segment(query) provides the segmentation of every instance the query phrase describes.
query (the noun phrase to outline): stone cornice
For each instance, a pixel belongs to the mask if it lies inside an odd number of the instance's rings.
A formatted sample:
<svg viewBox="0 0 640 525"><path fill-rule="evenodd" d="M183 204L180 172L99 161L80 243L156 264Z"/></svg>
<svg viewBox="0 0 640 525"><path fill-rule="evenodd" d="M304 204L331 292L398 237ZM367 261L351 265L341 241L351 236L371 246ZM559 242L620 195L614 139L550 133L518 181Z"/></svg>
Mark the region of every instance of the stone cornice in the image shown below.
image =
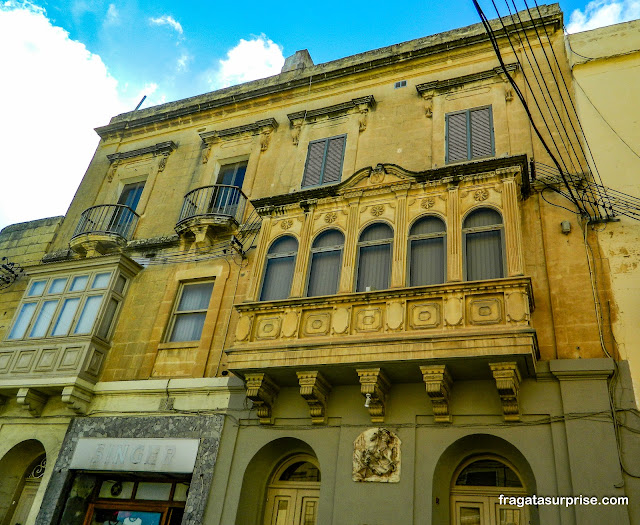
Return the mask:
<svg viewBox="0 0 640 525"><path fill-rule="evenodd" d="M371 109L375 106L375 100L373 95L366 96L355 98L350 101L331 106L310 110L303 110L286 115L292 124L296 121L307 121L326 116L337 116L348 113L351 110L356 109L360 111Z"/></svg>
<svg viewBox="0 0 640 525"><path fill-rule="evenodd" d="M178 119L188 120L194 114L228 106L235 106L243 102L328 81L334 80L401 63L458 49L467 49L472 45L488 43L489 39L481 23L470 26L367 52L307 68L302 73L298 70L212 92L146 109L125 113L113 118L110 124L94 129L102 139L138 128ZM532 21L526 12L518 13L526 27L551 25L551 32L562 28L562 14L558 6L555 4L550 6L540 6L540 16L536 16ZM504 21L509 32L521 29L517 21L505 16ZM498 19L489 21L499 39L505 34Z"/></svg>
<svg viewBox="0 0 640 525"><path fill-rule="evenodd" d="M510 167L519 167L522 173L523 180L528 179L527 155L519 155L453 165L417 172L411 171L394 164L379 164L375 169L382 168L388 173L392 173L397 176L401 176L412 182L422 183L448 179L455 181L466 177ZM374 169L370 166L357 171L347 179L338 184L324 186L302 191L257 199L251 201L255 208L264 214L268 214L270 209L277 207L341 195L348 191L354 182L370 174Z"/></svg>
<svg viewBox="0 0 640 525"><path fill-rule="evenodd" d="M160 154L167 155L177 148L177 145L172 141L165 141L154 145L125 152L120 152L107 155L108 160L111 162L124 160L148 154L155 156Z"/></svg>
<svg viewBox="0 0 640 525"><path fill-rule="evenodd" d="M273 118L260 120L253 123L225 129L208 131L199 133L200 136L204 144L210 144L220 139L227 138L247 133L254 134L269 133L278 128L278 122Z"/></svg>
<svg viewBox="0 0 640 525"><path fill-rule="evenodd" d="M438 92L443 92L464 85L475 82L492 78L496 76L504 75L503 67L499 66L493 69L440 81L438 80L416 85L417 93L423 97L432 96ZM512 73L520 68L517 63L506 64L507 72Z"/></svg>

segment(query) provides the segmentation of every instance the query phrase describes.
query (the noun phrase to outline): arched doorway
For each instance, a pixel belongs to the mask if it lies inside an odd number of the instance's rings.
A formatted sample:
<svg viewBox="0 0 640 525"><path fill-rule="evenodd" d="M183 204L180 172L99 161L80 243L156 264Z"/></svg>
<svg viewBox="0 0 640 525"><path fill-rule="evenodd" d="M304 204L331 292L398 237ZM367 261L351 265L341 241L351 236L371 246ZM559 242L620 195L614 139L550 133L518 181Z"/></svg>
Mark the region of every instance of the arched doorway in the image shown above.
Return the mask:
<svg viewBox="0 0 640 525"><path fill-rule="evenodd" d="M460 464L452 479L451 490L451 507L452 525L525 525L530 523L529 510L526 506L509 504L512 498L526 497L527 493L524 484L515 467L504 459L493 455L473 456Z"/></svg>
<svg viewBox="0 0 640 525"><path fill-rule="evenodd" d="M271 477L267 490L265 510L264 525L316 525L320 486L320 472L317 460L312 456L305 454L297 454L281 462Z"/></svg>

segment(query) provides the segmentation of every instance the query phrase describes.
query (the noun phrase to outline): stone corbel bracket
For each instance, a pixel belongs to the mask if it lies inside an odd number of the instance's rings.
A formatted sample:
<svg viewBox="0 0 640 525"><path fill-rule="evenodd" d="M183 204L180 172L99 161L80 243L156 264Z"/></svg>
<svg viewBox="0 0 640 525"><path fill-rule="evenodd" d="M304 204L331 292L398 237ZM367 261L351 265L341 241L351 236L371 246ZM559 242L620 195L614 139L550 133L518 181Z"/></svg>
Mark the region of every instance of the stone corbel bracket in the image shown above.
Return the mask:
<svg viewBox="0 0 640 525"><path fill-rule="evenodd" d="M359 129L362 133L366 128L368 111L375 108L376 101L372 94L367 96L355 98L347 102L312 110L304 110L293 113L287 115L292 132L293 143L297 146L300 133L300 129L304 123L313 123L324 118L334 118L351 113L359 112Z"/></svg>
<svg viewBox="0 0 640 525"><path fill-rule="evenodd" d="M519 387L521 380L521 375L515 362L506 362L502 363L490 363L489 365L493 374L501 401L503 412L504 421L520 421L519 400L518 401L519 391Z"/></svg>
<svg viewBox="0 0 640 525"><path fill-rule="evenodd" d="M246 396L252 401L257 413L259 420L261 424L273 424L272 415L272 408L279 391L279 386L268 376L263 373L257 373L253 374L246 374L245 379L247 391Z"/></svg>
<svg viewBox="0 0 640 525"><path fill-rule="evenodd" d="M499 76L503 81L508 82L508 79L503 68L499 65L498 67L480 72L444 80L438 80L415 85L418 93L425 101L425 117L432 118L432 100L434 96L448 92L456 88L459 88L468 84L493 78ZM520 66L517 63L506 64L506 71L513 76Z"/></svg>
<svg viewBox="0 0 640 525"><path fill-rule="evenodd" d="M44 394L32 388L20 388L17 395L17 403L23 406L33 417L39 417L47 401L47 396Z"/></svg>
<svg viewBox="0 0 640 525"><path fill-rule="evenodd" d="M303 372L297 372L300 388L300 394L308 402L311 418L313 424L326 424L326 409L331 386L319 371L305 371Z"/></svg>
<svg viewBox="0 0 640 525"><path fill-rule="evenodd" d="M370 369L357 369L361 386L361 392L365 399L365 406L369 411L372 423L380 423L384 422L387 395L390 389L391 384L384 373L380 368L372 368Z"/></svg>
<svg viewBox="0 0 640 525"><path fill-rule="evenodd" d="M278 128L278 122L273 118L261 120L245 125L219 130L206 131L199 134L204 146L202 157L202 162L207 164L212 145L220 141L232 139L242 135L252 135L250 136L260 135L260 139L261 151L266 151L269 145L271 133Z"/></svg>
<svg viewBox="0 0 640 525"><path fill-rule="evenodd" d="M63 387L62 396L62 401L72 410L79 415L83 415L87 413L93 394L88 390L76 385Z"/></svg>
<svg viewBox="0 0 640 525"><path fill-rule="evenodd" d="M164 170L168 156L178 147L174 141L164 141L151 146L125 152L120 152L106 155L111 164L107 179L110 183L112 181L119 166L124 160L146 155L161 156L158 166L158 172L162 172Z"/></svg>
<svg viewBox="0 0 640 525"><path fill-rule="evenodd" d="M452 387L452 379L450 373L445 365L434 365L432 366L422 366L420 367L426 387L426 391L431 401L435 422L450 423L452 420L449 407L450 396Z"/></svg>

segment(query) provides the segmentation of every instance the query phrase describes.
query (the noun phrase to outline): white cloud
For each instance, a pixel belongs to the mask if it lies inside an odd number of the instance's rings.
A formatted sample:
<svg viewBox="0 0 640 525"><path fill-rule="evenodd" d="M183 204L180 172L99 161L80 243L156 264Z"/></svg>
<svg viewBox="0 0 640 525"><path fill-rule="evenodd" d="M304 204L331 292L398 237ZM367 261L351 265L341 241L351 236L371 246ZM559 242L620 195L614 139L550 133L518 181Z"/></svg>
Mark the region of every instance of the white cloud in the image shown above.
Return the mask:
<svg viewBox="0 0 640 525"><path fill-rule="evenodd" d="M119 95L117 80L112 77L99 56L89 52L82 43L71 40L64 29L51 25L44 10L26 2L5 2L0 4L0 48L5 50L0 59L3 80L0 84L0 100L3 124L0 128L0 140L4 153L2 159L2 178L3 188L0 192L0 227L11 223L64 214L88 166L99 140L92 128L107 124L111 116L133 108L137 102Z"/></svg>
<svg viewBox="0 0 640 525"><path fill-rule="evenodd" d="M114 3L111 4L109 4L105 19L105 23L110 24L114 24L118 22L119 20L119 13Z"/></svg>
<svg viewBox="0 0 640 525"><path fill-rule="evenodd" d="M180 23L173 18L172 16L168 15L163 15L162 17L156 18L150 18L149 20L151 24L158 25L167 25L174 29L179 35L183 35L183 29Z"/></svg>
<svg viewBox="0 0 640 525"><path fill-rule="evenodd" d="M186 53L182 53L182 54L178 59L176 65L176 71L179 72L183 72L188 70L188 64L191 60L192 58L190 55Z"/></svg>
<svg viewBox="0 0 640 525"><path fill-rule="evenodd" d="M272 41L263 34L250 40L241 39L239 43L227 52L227 58L219 61L219 68L209 76L208 80L212 89L218 89L257 79L279 74L284 63L284 57L282 53L282 47Z"/></svg>
<svg viewBox="0 0 640 525"><path fill-rule="evenodd" d="M577 9L571 13L570 19L567 29L567 33L576 33L640 18L640 0L594 0L587 4L584 11Z"/></svg>

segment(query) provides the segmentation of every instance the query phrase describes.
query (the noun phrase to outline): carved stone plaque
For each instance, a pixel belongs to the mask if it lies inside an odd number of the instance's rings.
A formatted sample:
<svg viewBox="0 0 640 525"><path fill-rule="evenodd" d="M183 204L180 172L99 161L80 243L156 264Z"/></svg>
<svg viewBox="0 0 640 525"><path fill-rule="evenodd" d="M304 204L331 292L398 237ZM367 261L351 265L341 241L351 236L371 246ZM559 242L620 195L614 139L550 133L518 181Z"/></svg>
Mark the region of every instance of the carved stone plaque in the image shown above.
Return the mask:
<svg viewBox="0 0 640 525"><path fill-rule="evenodd" d="M386 482L395 483L400 481L400 450L401 440L392 432L384 428L373 428L365 431L358 436L354 442L353 469L352 479L357 482Z"/></svg>

